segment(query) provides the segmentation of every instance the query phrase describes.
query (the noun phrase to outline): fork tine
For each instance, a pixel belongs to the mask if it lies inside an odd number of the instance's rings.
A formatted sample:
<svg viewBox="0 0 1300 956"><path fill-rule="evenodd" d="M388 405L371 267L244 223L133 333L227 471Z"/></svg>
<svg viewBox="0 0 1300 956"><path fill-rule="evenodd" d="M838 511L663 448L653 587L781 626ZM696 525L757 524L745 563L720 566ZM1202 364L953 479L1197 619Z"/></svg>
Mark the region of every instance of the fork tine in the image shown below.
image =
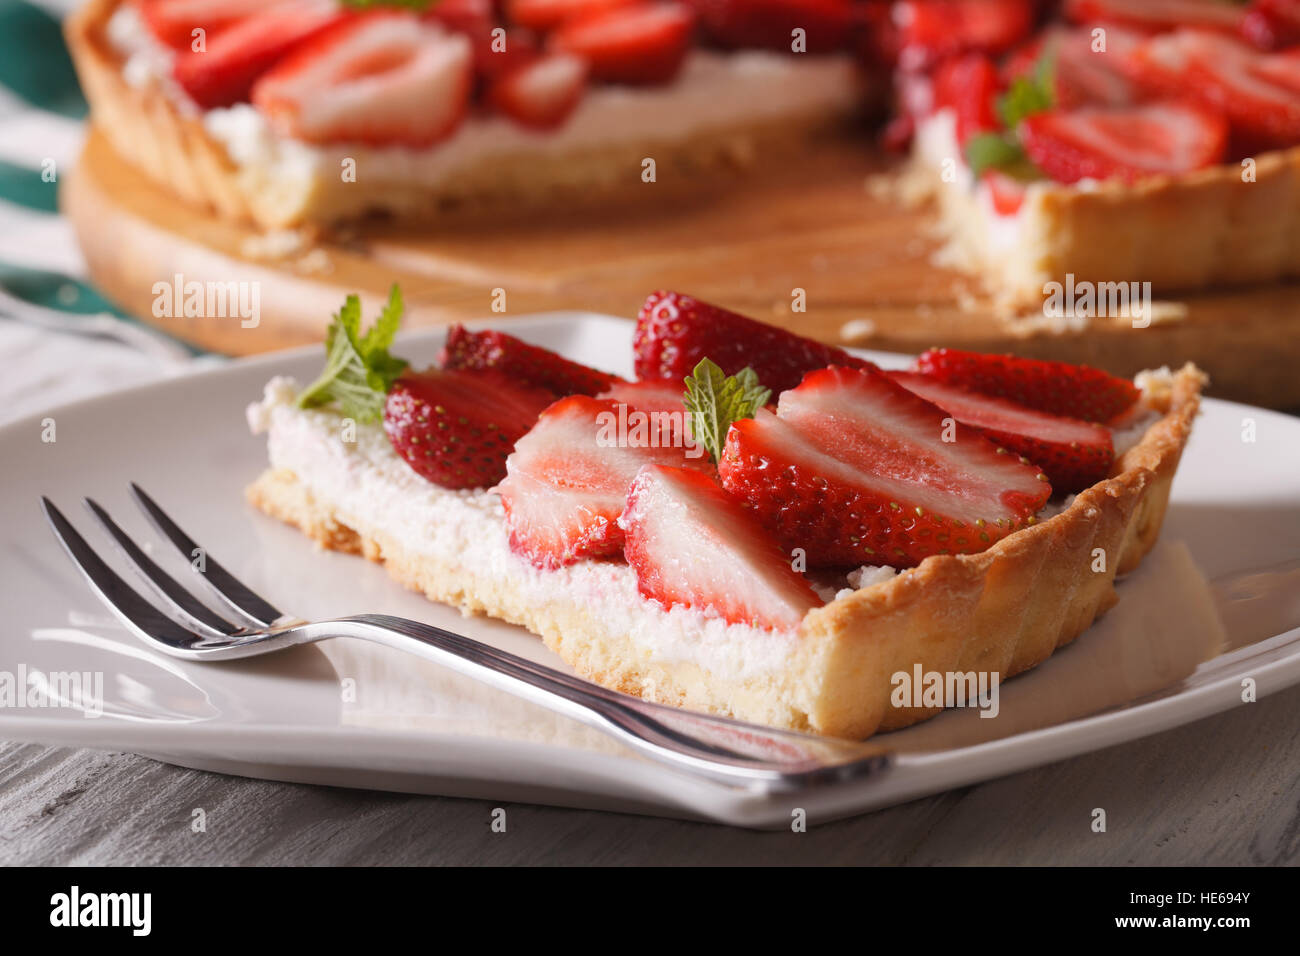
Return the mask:
<svg viewBox="0 0 1300 956"><path fill-rule="evenodd" d="M64 549L100 599L136 636L147 641L159 641L179 646L192 645L195 636L153 606L122 580L95 552L49 499L42 496L42 506L47 519Z"/></svg>
<svg viewBox="0 0 1300 956"><path fill-rule="evenodd" d="M236 626L223 619L201 602L158 565L131 539L99 504L87 497L84 501L86 506L114 540L120 550L136 570L183 619L185 623L206 633L219 636L229 635L238 630Z"/></svg>
<svg viewBox="0 0 1300 956"><path fill-rule="evenodd" d="M261 627L268 627L284 615L228 572L209 554L173 522L170 518L142 488L132 481L130 486L137 503L160 533L179 550L187 561L192 561L196 553L204 553L204 569L199 575L219 598L244 617Z"/></svg>

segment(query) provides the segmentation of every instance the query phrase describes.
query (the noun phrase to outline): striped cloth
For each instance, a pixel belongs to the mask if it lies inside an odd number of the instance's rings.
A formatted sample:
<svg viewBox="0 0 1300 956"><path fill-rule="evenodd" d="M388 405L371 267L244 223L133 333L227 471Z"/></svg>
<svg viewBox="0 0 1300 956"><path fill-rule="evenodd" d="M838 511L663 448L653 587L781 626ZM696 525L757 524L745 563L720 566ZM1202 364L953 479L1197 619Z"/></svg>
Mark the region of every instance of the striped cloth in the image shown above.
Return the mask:
<svg viewBox="0 0 1300 956"><path fill-rule="evenodd" d="M191 369L194 352L144 327L117 310L87 283L84 263L69 223L58 215L57 189L78 159L87 109L63 40L59 21L78 0L0 0L0 358L6 373L0 377L0 422L38 411L69 400Z"/></svg>

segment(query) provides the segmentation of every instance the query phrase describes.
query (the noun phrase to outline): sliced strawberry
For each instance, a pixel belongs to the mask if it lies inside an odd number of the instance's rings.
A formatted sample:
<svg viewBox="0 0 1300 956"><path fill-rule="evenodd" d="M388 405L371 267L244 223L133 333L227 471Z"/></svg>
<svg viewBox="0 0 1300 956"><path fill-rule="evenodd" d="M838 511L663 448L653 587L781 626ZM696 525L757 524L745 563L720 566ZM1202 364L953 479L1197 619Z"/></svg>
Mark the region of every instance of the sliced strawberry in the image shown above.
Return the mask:
<svg viewBox="0 0 1300 956"><path fill-rule="evenodd" d="M664 411L673 412L684 412L684 385L679 381L652 381L617 382L597 396L624 403L646 412Z"/></svg>
<svg viewBox="0 0 1300 956"><path fill-rule="evenodd" d="M935 70L933 80L933 95L935 109L948 108L955 112L958 142L963 146L972 135L998 129L1001 125L994 106L1000 87L998 72L991 58L981 53L973 52L945 59Z"/></svg>
<svg viewBox="0 0 1300 956"><path fill-rule="evenodd" d="M1107 476L1114 459L1111 432L1104 426L1033 410L1010 401L981 394L914 372L889 372L890 378L951 414L960 423L976 428L994 443L1031 461L1045 473L1056 493L1073 493L1089 487Z"/></svg>
<svg viewBox="0 0 1300 956"><path fill-rule="evenodd" d="M1000 216L1015 216L1023 205L1027 187L1025 182L994 168L990 168L983 173L982 180L987 186L994 211Z"/></svg>
<svg viewBox="0 0 1300 956"><path fill-rule="evenodd" d="M1231 32L1239 30L1243 14L1241 8L1218 0L1065 0L1064 13L1067 18L1082 24L1116 24L1149 32L1158 32L1184 26L1194 26Z"/></svg>
<svg viewBox="0 0 1300 956"><path fill-rule="evenodd" d="M587 61L593 78L605 82L631 84L663 84L676 77L689 50L695 18L691 9L677 3L657 3L613 9L567 21L550 36L550 44L554 50L575 54Z"/></svg>
<svg viewBox="0 0 1300 956"><path fill-rule="evenodd" d="M775 394L798 384L805 372L833 365L874 368L873 364L857 358L844 351L794 334L676 292L660 291L652 293L641 308L633 341L636 373L639 379L682 382L702 359L709 358L731 376L748 366L754 369L761 383Z"/></svg>
<svg viewBox="0 0 1300 956"><path fill-rule="evenodd" d="M205 44L221 31L248 17L264 12L278 5L275 0L136 0L135 4L149 32L163 44L177 50L192 50L195 40L194 31L202 29Z"/></svg>
<svg viewBox="0 0 1300 956"><path fill-rule="evenodd" d="M524 68L539 59L542 54L537 40L532 33L512 28L498 38L489 31L471 36L474 44L474 61L476 74L491 80Z"/></svg>
<svg viewBox="0 0 1300 956"><path fill-rule="evenodd" d="M429 369L422 372L406 372L397 379L389 393L384 411L384 428L395 450L419 475L436 484L452 489L487 488L501 480L506 474L506 461L516 441L531 429L540 413L555 399L551 392L523 384L496 370L470 372Z"/></svg>
<svg viewBox="0 0 1300 956"><path fill-rule="evenodd" d="M1108 422L1135 403L1141 394L1132 382L1083 365L948 349L931 349L919 356L916 370L939 381L1015 402L1029 408L1090 422Z"/></svg>
<svg viewBox="0 0 1300 956"><path fill-rule="evenodd" d="M1236 145L1249 152L1255 148L1284 147L1300 141L1300 64L1292 54L1263 54L1232 36L1199 30L1181 30L1148 40L1136 51L1130 67L1136 77L1156 92L1178 90L1228 118Z"/></svg>
<svg viewBox="0 0 1300 956"><path fill-rule="evenodd" d="M605 11L636 5L643 0L505 0L504 7L505 16L510 22L531 30L548 32L569 21Z"/></svg>
<svg viewBox="0 0 1300 956"><path fill-rule="evenodd" d="M246 100L255 81L293 49L347 16L328 2L321 3L305 0L305 2L274 5L264 12L249 15L208 38L202 51L186 48L178 51L173 66L173 77L196 104L205 109L222 107Z"/></svg>
<svg viewBox="0 0 1300 956"><path fill-rule="evenodd" d="M472 83L472 43L465 35L449 33L438 24L401 11L376 11L346 19L308 41L255 82L251 100L280 133L315 143L341 142L425 147L451 135L465 114Z"/></svg>
<svg viewBox="0 0 1300 956"><path fill-rule="evenodd" d="M1260 49L1274 51L1300 45L1300 0L1253 0L1242 18L1241 33L1247 40Z"/></svg>
<svg viewBox="0 0 1300 956"><path fill-rule="evenodd" d="M435 20L453 32L464 33L473 37L488 33L497 24L492 0L438 0L424 13L425 17Z"/></svg>
<svg viewBox="0 0 1300 956"><path fill-rule="evenodd" d="M707 35L719 45L730 48L760 48L792 52L795 28L804 30L805 52L814 54L834 52L845 48L850 41L855 23L855 9L851 0L690 0Z"/></svg>
<svg viewBox="0 0 1300 956"><path fill-rule="evenodd" d="M558 127L565 122L581 100L586 86L587 68L585 61L571 54L551 53L503 75L490 86L488 97L495 107L522 125L541 130Z"/></svg>
<svg viewBox="0 0 1300 956"><path fill-rule="evenodd" d="M1013 54L1002 66L1002 80L1007 85L1016 77L1028 75L1038 68L1042 57L1050 58L1056 108L1069 109L1087 105L1127 106L1142 99L1143 91L1130 75L1130 60L1144 39L1141 34L1119 27L1108 28L1104 48L1100 48L1087 28L1051 27Z"/></svg>
<svg viewBox="0 0 1300 956"><path fill-rule="evenodd" d="M899 30L901 47L899 61L904 68L925 68L952 55L968 51L978 51L996 55L1011 49L1029 36L1034 24L1036 13L1033 0L903 0L894 6L894 21Z"/></svg>
<svg viewBox="0 0 1300 956"><path fill-rule="evenodd" d="M728 497L708 475L674 467L648 466L641 470L631 488L621 523L626 530L625 555L636 573L640 594L667 607L678 605L712 612L732 624L746 624L765 629L796 629L808 611L823 604L809 585L793 568L792 561L742 507Z"/></svg>
<svg viewBox="0 0 1300 956"><path fill-rule="evenodd" d="M624 542L623 530L617 523L627 501L628 490L639 469L646 464L709 467L707 458L687 438L684 418L679 417L675 426L657 427L647 414L638 420L631 409L615 401L572 395L553 404L544 411L534 427L517 442L506 464L507 476L496 488L503 501L511 549L541 568L557 568L585 558L618 557Z"/></svg>
<svg viewBox="0 0 1300 956"><path fill-rule="evenodd" d="M1044 505L1052 490L1038 468L1000 451L977 431L949 421L949 414L895 383L878 370L832 368L810 373L799 387L782 393L776 415L762 409L754 418L733 423L718 468L725 489L752 510L786 549L803 548L809 567L872 564L913 566L931 554L978 552L1023 525Z"/></svg>
<svg viewBox="0 0 1300 956"><path fill-rule="evenodd" d="M470 332L459 324L450 328L440 359L442 367L449 370L496 370L521 383L547 390L557 397L575 394L592 395L602 392L621 381L618 377L591 368L563 357L546 349L528 344L517 338L495 330Z"/></svg>
<svg viewBox="0 0 1300 956"><path fill-rule="evenodd" d="M1026 153L1041 170L1060 183L1073 183L1083 179L1116 179L1129 183L1156 174L1176 175L1213 165L1224 157L1227 146L1228 124L1217 114L1192 104L1168 102L1124 108L1088 107L1073 111L1049 111L1031 115L1018 126L1020 141Z"/></svg>

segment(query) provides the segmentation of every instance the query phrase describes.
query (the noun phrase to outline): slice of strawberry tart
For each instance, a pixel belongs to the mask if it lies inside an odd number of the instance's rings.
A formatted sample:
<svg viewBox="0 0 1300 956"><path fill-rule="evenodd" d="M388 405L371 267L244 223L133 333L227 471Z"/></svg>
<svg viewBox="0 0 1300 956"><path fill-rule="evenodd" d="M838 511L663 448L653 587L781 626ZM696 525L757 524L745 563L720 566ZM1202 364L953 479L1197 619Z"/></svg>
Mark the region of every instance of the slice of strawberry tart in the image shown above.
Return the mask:
<svg viewBox="0 0 1300 956"><path fill-rule="evenodd" d="M983 277L991 290L1013 305L1042 304L1048 282L1149 282L1156 294L1300 276L1300 13L1299 5L1258 0L1248 6L1215 0L1066 0L1058 17L1043 19L1034 0L991 0L979 3L919 2L895 3L899 117L890 130L895 144L911 138L914 168L907 181L918 193L937 198L949 260Z"/></svg>
<svg viewBox="0 0 1300 956"><path fill-rule="evenodd" d="M649 182L689 182L700 169L750 163L762 153L799 147L805 133L839 126L858 113L864 102L864 82L850 52L862 20L852 0L505 0L442 0L384 5L351 0L93 0L68 23L69 43L97 125L125 158L183 198L264 227L329 224L374 212L419 220L457 207L554 206L630 192Z"/></svg>
<svg viewBox="0 0 1300 956"><path fill-rule="evenodd" d="M1081 633L1118 599L1113 581L1136 566L1158 536L1175 470L1196 413L1203 376L1193 368L1145 373L1134 384L1084 367L939 349L925 353L910 371L885 372L868 361L675 293L653 293L640 314L634 338L636 381L625 381L496 331L451 330L438 366L416 372L388 352L402 309L397 289L377 323L363 334L357 299L350 298L329 329L327 370L311 385L277 377L249 410L250 425L268 438L270 467L247 491L254 506L301 529L325 547L364 554L432 599L522 625L536 633L577 672L604 685L650 699L783 727L851 737L907 726L943 708L893 700L894 674L985 670L1005 678L1033 667Z"/></svg>

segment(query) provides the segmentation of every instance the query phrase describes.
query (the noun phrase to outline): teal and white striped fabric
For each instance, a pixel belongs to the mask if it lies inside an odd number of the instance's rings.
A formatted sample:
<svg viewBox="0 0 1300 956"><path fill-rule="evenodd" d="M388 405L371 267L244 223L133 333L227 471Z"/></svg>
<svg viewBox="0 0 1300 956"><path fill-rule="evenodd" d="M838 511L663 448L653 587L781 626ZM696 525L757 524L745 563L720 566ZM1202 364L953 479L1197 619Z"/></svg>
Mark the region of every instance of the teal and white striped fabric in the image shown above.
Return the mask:
<svg viewBox="0 0 1300 956"><path fill-rule="evenodd" d="M79 151L87 109L63 41L59 20L78 0L0 0L0 359L6 371L0 378L0 422L103 390L190 369L190 351L150 333L112 307L87 282L85 267L70 225L58 215L57 189L74 165Z"/></svg>

